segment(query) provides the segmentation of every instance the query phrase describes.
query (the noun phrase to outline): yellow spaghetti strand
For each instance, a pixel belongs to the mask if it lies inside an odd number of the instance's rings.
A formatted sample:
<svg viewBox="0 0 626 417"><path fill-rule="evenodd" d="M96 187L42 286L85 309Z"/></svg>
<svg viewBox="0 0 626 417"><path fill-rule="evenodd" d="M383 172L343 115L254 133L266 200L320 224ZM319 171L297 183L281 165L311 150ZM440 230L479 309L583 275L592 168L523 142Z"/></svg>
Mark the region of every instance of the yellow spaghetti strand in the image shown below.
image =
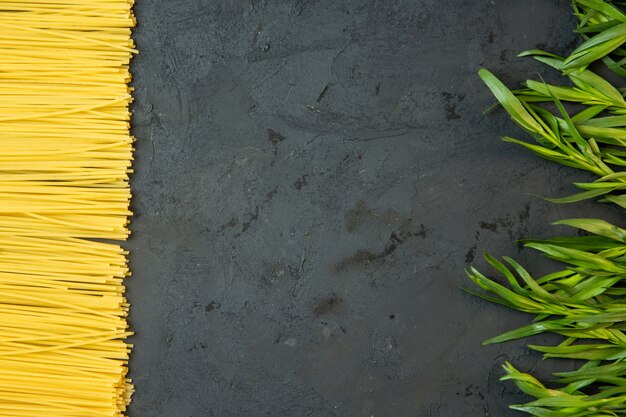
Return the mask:
<svg viewBox="0 0 626 417"><path fill-rule="evenodd" d="M132 334L127 323L128 308L123 280L130 275L126 250L114 243L105 243L93 239L124 240L129 236L128 223L131 196L129 184L134 140L129 131L131 94L129 64L132 54L137 52L130 34L135 21L130 0L3 0L0 9L0 417L124 417L133 391L127 368L131 345L125 340Z"/></svg>

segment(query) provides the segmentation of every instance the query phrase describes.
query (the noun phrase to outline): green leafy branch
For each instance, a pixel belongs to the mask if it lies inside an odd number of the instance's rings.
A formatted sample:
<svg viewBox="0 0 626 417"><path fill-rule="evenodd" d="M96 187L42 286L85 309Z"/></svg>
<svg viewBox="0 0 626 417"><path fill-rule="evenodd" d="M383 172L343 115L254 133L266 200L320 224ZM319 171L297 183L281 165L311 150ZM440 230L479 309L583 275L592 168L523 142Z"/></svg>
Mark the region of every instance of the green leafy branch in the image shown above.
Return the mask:
<svg viewBox="0 0 626 417"><path fill-rule="evenodd" d="M486 340L485 344L498 343L545 333L553 333L563 337L557 346L529 345L531 349L542 353L544 358L580 359L588 361L576 371L554 373L554 382L561 388L549 389L530 374L522 373L506 362L504 380L512 380L519 389L535 399L529 403L510 407L539 417L626 416L626 274L626 230L599 219L568 219L554 223L584 230L588 235L523 240L523 245L561 263L561 270L536 278L513 259L505 257L499 260L486 253L485 259L501 277L497 280L490 279L471 266L466 273L479 290L465 290L487 300L536 316L532 323ZM481 68L479 75L514 121L534 139L533 143L505 136L504 141L515 143L550 161L589 172L597 176L596 181L573 184L583 191L568 197L546 199L556 203L569 203L597 197L626 209L626 173L623 169L626 165L626 104L624 92L588 68L594 62L601 61L618 74L626 77L626 15L622 10L626 3L598 0L574 0L571 7L578 20L577 30L584 42L565 58L540 50L525 51L519 56L530 56L561 72L570 81L569 85L551 85L543 81L527 80L522 89L510 90L491 72ZM584 108L570 116L563 103L574 103Z"/></svg>

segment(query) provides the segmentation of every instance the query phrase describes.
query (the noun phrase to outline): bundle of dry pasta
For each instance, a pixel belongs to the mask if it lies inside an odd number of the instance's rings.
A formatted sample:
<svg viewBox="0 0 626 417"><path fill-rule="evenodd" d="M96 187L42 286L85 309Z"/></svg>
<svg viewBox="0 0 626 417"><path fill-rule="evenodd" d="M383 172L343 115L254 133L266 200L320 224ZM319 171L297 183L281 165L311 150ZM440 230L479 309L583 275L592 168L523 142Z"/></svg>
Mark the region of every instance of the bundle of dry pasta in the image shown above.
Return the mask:
<svg viewBox="0 0 626 417"><path fill-rule="evenodd" d="M125 340L130 335L126 320L128 305L124 296L123 278L129 275L125 251L119 245L103 242L99 239L125 240L128 235L130 189L128 181L133 151L129 127L130 80L129 61L134 49L130 31L135 22L132 12L132 0L1 0L0 5L0 417L35 417L124 416L133 389L127 377L127 364L130 346Z"/></svg>

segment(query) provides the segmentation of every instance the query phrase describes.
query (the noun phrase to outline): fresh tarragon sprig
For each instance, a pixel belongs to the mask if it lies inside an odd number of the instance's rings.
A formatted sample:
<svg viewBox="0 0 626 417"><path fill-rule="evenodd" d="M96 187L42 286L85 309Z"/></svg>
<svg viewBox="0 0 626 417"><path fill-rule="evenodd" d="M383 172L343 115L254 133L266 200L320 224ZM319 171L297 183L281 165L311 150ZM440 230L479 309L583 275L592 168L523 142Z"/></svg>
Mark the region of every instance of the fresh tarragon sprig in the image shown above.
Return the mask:
<svg viewBox="0 0 626 417"><path fill-rule="evenodd" d="M588 361L576 371L555 373L553 382L561 388L550 389L529 374L522 373L506 362L504 380L512 380L523 392L536 399L528 403L510 407L539 417L626 416L626 230L599 219L568 219L555 223L585 230L588 235L557 237L542 240L526 239L523 244L563 264L563 269L536 279L517 262L507 257L500 260L485 254L487 261L501 277L505 284L489 278L471 266L466 272L481 291L467 290L487 300L536 316L532 323L487 340L485 344L502 342L548 332L563 336L562 342L555 346L529 345L546 358L582 359ZM598 0L574 0L571 7L578 20L577 30L585 41L565 58L540 50L525 51L521 56L531 56L559 71L571 82L567 85L552 85L539 80L527 80L523 88L512 91L487 69L480 69L479 75L514 121L533 138L534 143L508 137L502 139L521 145L543 158L567 166L587 171L597 176L596 181L574 183L582 192L567 197L547 199L557 203L569 203L597 197L626 209L626 124L626 103L623 92L587 67L599 59L616 73L626 78L626 16L623 3ZM570 116L563 103L576 103L584 109ZM552 112L544 103L551 103L558 111Z"/></svg>

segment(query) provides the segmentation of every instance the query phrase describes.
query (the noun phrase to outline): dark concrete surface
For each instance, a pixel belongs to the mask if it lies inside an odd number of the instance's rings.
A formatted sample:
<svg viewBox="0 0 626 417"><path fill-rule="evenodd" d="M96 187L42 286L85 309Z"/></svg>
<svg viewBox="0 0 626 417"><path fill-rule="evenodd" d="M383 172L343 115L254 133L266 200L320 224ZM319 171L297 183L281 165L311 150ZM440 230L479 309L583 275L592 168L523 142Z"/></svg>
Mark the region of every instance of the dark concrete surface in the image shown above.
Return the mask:
<svg viewBox="0 0 626 417"><path fill-rule="evenodd" d="M510 83L540 72L549 79L554 75L531 60L514 58L518 51L539 46L562 54L577 44L568 1L546 0L300 0L246 1L200 0L161 1L138 0L135 36L140 52L133 65L135 87L134 128L137 141L132 254L133 277L128 282L136 347L131 366L137 389L131 411L132 417L292 417L516 416L506 405L524 400L512 385L497 382L504 359L545 376L572 363L543 362L521 342L481 348L481 340L526 322L528 317L467 296L458 288L467 283L462 270L471 262L483 267L481 252L517 256L535 272L551 266L511 242L521 236L547 236L550 221L569 216L617 214L590 204L557 207L527 194L564 195L573 191L568 183L584 175L549 164L497 139L503 134L522 136L501 111L481 115L494 100L475 74L484 65Z"/></svg>

